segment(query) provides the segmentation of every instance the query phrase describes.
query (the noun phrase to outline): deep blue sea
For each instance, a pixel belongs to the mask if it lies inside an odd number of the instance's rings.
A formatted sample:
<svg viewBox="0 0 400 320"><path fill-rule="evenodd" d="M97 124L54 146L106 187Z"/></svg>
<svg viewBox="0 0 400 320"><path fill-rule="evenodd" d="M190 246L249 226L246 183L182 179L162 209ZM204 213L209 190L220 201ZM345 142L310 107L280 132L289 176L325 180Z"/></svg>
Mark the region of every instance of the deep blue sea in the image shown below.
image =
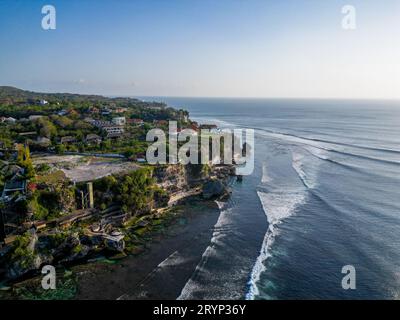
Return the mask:
<svg viewBox="0 0 400 320"><path fill-rule="evenodd" d="M191 118L203 123L216 123L222 128L255 128L255 169L253 174L232 185L232 197L225 203L219 203L221 213L209 246L192 276L182 290L181 299L354 299L398 299L400 295L400 101L297 100L245 99L152 98L190 111ZM343 290L341 268L346 265L353 265L356 271L356 289Z"/></svg>

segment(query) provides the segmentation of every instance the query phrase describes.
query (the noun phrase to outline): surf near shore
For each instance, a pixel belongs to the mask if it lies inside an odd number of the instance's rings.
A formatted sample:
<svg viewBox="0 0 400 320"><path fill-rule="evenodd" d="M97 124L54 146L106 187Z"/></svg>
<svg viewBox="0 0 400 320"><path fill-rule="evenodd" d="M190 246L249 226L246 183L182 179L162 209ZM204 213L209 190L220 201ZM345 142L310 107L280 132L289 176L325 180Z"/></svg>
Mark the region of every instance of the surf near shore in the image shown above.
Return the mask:
<svg viewBox="0 0 400 320"><path fill-rule="evenodd" d="M197 202L183 207L181 213L177 216L176 221L166 228L163 233L152 235L152 239L147 246L144 252L136 256L129 256L114 263L105 263L101 261L73 267L72 271L77 275L77 292L74 299L121 299L125 300L134 299L176 299L180 294L182 289L193 273L212 237L214 226L218 219L220 212L217 206L214 202L209 201L202 203Z"/></svg>

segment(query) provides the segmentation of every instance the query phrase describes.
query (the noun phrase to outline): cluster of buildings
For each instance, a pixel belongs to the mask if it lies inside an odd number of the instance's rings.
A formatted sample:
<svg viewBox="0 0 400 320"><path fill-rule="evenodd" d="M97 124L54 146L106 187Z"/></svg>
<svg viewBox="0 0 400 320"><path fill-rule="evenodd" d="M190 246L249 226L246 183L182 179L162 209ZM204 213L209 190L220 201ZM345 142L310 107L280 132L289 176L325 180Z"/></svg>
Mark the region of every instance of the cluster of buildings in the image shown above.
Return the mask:
<svg viewBox="0 0 400 320"><path fill-rule="evenodd" d="M106 133L107 138L114 138L121 137L124 133L124 127L126 124L126 118L124 117L114 117L111 121L101 120L87 119L86 121L90 123L94 126L102 130Z"/></svg>
<svg viewBox="0 0 400 320"><path fill-rule="evenodd" d="M17 120L15 118L9 117L0 117L0 123L5 123L3 122L11 123L15 123Z"/></svg>

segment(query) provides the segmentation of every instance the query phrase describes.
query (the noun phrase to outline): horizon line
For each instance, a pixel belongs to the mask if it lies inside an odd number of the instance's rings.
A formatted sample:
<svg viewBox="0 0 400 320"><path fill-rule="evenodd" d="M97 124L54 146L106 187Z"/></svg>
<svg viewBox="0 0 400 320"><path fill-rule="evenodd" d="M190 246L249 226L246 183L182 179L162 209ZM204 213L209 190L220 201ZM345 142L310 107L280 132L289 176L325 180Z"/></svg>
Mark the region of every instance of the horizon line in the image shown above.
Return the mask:
<svg viewBox="0 0 400 320"><path fill-rule="evenodd" d="M94 93L81 93L70 91L37 91L30 89L23 89L19 87L11 85L0 85L6 87L13 87L21 90L28 91L40 94L65 94L88 95L94 95L112 98L169 98L186 99L184 98L193 99L241 99L264 100L342 100L365 101L400 101L400 97L314 97L305 97L261 96L209 96L169 95L149 95L131 94L133 95L125 94L116 94Z"/></svg>

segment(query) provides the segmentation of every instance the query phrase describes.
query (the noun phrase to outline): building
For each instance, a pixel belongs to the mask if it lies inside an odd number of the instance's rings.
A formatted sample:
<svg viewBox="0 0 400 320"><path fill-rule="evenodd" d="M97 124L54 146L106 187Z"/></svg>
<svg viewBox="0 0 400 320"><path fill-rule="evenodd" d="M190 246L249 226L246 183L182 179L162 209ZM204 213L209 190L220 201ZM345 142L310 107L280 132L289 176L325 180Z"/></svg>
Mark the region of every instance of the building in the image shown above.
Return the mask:
<svg viewBox="0 0 400 320"><path fill-rule="evenodd" d="M105 109L102 109L101 114L104 115L110 115L111 114L111 110L107 108L103 108Z"/></svg>
<svg viewBox="0 0 400 320"><path fill-rule="evenodd" d="M117 113L123 113L127 112L127 108L119 107L115 109L114 112Z"/></svg>
<svg viewBox="0 0 400 320"><path fill-rule="evenodd" d="M102 141L101 137L95 134L88 134L85 139L86 143L91 144L100 144Z"/></svg>
<svg viewBox="0 0 400 320"><path fill-rule="evenodd" d="M158 127L161 126L168 126L168 121L166 120L155 120L154 119L153 124Z"/></svg>
<svg viewBox="0 0 400 320"><path fill-rule="evenodd" d="M113 138L122 136L124 132L124 128L120 126L106 126L108 127L103 127L103 129L106 133L108 138Z"/></svg>
<svg viewBox="0 0 400 320"><path fill-rule="evenodd" d="M199 127L197 123L193 123L190 125L190 129L191 129L197 132L198 130L199 132Z"/></svg>
<svg viewBox="0 0 400 320"><path fill-rule="evenodd" d="M18 192L24 194L26 193L26 181L24 180L10 180L5 183L1 198L2 198L2 200L7 202L11 200L14 194Z"/></svg>
<svg viewBox="0 0 400 320"><path fill-rule="evenodd" d="M64 136L66 137L62 137L60 141L62 145L63 144L69 144L74 143L76 142L76 138L72 136Z"/></svg>
<svg viewBox="0 0 400 320"><path fill-rule="evenodd" d="M96 120L90 119L92 120L86 120L94 126L102 129L102 128L107 126L111 126L113 124L109 121L100 120Z"/></svg>
<svg viewBox="0 0 400 320"><path fill-rule="evenodd" d="M39 101L40 105L47 105L49 102L46 100L43 99Z"/></svg>
<svg viewBox="0 0 400 320"><path fill-rule="evenodd" d="M218 127L217 125L213 124L202 124L200 127L200 129L209 129L207 130L217 129Z"/></svg>
<svg viewBox="0 0 400 320"><path fill-rule="evenodd" d="M50 145L51 144L51 140L49 138L43 137L41 137L41 136L37 138L36 143L40 145L45 147Z"/></svg>
<svg viewBox="0 0 400 320"><path fill-rule="evenodd" d="M31 115L27 118L31 121L34 121L39 119L43 117L42 115Z"/></svg>
<svg viewBox="0 0 400 320"><path fill-rule="evenodd" d="M144 123L145 122L141 119L128 119L127 122L129 124L138 126L142 126Z"/></svg>
<svg viewBox="0 0 400 320"><path fill-rule="evenodd" d="M116 125L120 126L124 126L126 123L126 118L124 117L114 117L112 120L112 122Z"/></svg>
<svg viewBox="0 0 400 320"><path fill-rule="evenodd" d="M2 122L15 123L17 120L15 118L9 117L1 117L0 120L0 122Z"/></svg>
<svg viewBox="0 0 400 320"><path fill-rule="evenodd" d="M100 110L99 109L95 107L91 107L90 109L89 107L89 112L93 114L99 114L100 112Z"/></svg>

